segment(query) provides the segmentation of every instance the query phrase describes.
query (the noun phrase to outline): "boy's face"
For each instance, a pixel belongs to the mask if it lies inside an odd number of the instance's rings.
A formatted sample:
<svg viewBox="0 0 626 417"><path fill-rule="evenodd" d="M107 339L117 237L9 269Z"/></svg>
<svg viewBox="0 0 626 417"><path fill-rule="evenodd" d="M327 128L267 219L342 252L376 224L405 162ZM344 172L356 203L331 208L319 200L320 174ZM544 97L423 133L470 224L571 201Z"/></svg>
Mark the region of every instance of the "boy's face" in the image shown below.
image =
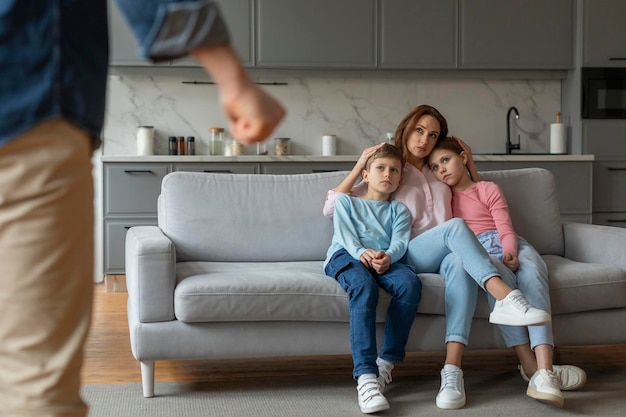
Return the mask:
<svg viewBox="0 0 626 417"><path fill-rule="evenodd" d="M363 180L368 183L368 187L375 191L382 193L390 194L396 190L400 184L402 169L402 164L399 159L390 157L381 157L373 160L371 163L369 168L363 171Z"/></svg>

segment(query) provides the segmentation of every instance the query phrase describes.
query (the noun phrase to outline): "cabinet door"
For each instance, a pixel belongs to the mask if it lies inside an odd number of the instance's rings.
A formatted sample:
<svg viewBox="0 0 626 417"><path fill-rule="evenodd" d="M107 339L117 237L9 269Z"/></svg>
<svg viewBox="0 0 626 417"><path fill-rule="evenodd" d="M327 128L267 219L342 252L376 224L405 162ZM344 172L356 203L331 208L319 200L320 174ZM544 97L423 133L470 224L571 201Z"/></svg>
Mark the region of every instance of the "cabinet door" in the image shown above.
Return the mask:
<svg viewBox="0 0 626 417"><path fill-rule="evenodd" d="M178 171L205 172L208 173L226 173L249 174L256 174L259 172L258 163L214 163L176 163L173 170Z"/></svg>
<svg viewBox="0 0 626 417"><path fill-rule="evenodd" d="M535 0L513 1L491 0L460 0L460 28L461 32L460 43L461 53L460 68L499 69L566 69L573 68L573 44L574 0Z"/></svg>
<svg viewBox="0 0 626 417"><path fill-rule="evenodd" d="M103 187L104 191L104 217L119 216L141 216L145 217L157 215L157 201L160 191L162 179L169 171L169 164L152 164L148 163L136 164L108 164L104 165Z"/></svg>
<svg viewBox="0 0 626 417"><path fill-rule="evenodd" d="M341 171L350 171L354 166L354 162L313 162L309 163L289 162L277 162L273 163L265 163L261 164L261 172L264 174L296 174L317 173Z"/></svg>
<svg viewBox="0 0 626 417"><path fill-rule="evenodd" d="M126 234L129 228L134 226L153 225L157 225L157 218L152 219L142 219L105 221L104 228L104 269L105 274L119 274L125 272L125 244Z"/></svg>
<svg viewBox="0 0 626 417"><path fill-rule="evenodd" d="M140 57L138 50L138 45L136 39L131 30L126 20L119 9L115 0L108 0L109 43L110 49L110 56L109 61L111 66L148 66L152 64L148 61Z"/></svg>
<svg viewBox="0 0 626 417"><path fill-rule="evenodd" d="M458 35L457 26L457 0L380 0L380 46L379 67L386 68L446 69L457 68L457 39ZM418 40L418 36L425 36L422 40Z"/></svg>
<svg viewBox="0 0 626 417"><path fill-rule="evenodd" d="M592 154L598 157L607 157L611 158L620 156L626 159L626 120L591 120L587 119L582 121L582 134L583 148L582 152L585 154Z"/></svg>
<svg viewBox="0 0 626 417"><path fill-rule="evenodd" d="M593 213L593 224L604 225L609 226L626 228L626 212L617 212L613 213Z"/></svg>
<svg viewBox="0 0 626 417"><path fill-rule="evenodd" d="M626 161L599 161L595 163L594 172L594 197L593 212L626 212Z"/></svg>
<svg viewBox="0 0 626 417"><path fill-rule="evenodd" d="M254 66L252 44L253 22L252 18L253 0L214 0L219 6L221 14L227 25L232 45L239 56L244 66L249 67ZM196 60L190 57L175 60L171 66L188 66L195 67L199 66Z"/></svg>
<svg viewBox="0 0 626 417"><path fill-rule="evenodd" d="M256 45L257 52L256 67L302 67L371 68L375 67L375 0L319 0L315 1L273 0L257 0L257 9Z"/></svg>
<svg viewBox="0 0 626 417"><path fill-rule="evenodd" d="M621 66L626 66L626 25L624 20L626 16L626 3L622 0L585 0L583 4L583 66L596 66L600 67Z"/></svg>

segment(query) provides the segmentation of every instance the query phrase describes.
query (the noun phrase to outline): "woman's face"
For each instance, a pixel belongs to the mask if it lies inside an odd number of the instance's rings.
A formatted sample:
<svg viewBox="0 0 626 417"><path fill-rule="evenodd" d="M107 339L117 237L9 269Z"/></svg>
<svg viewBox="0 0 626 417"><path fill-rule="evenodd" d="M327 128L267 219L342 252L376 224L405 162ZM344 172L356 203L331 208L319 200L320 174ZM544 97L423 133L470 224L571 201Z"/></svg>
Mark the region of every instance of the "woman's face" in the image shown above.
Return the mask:
<svg viewBox="0 0 626 417"><path fill-rule="evenodd" d="M424 160L431 152L436 143L440 133L440 124L437 119L430 115L423 115L417 122L412 132L410 133L406 143L407 149L412 156L411 161L408 161L415 164L417 161L421 166Z"/></svg>

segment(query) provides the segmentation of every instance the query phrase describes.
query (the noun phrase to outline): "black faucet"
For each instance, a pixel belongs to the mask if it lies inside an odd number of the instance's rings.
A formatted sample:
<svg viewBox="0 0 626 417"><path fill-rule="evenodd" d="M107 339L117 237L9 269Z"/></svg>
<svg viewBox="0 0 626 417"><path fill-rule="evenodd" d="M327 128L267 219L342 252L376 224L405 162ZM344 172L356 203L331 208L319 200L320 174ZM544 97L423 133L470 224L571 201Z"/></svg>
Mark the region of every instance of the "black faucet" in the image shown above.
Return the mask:
<svg viewBox="0 0 626 417"><path fill-rule="evenodd" d="M516 107L513 106L508 109L506 122L507 124L507 133L506 150L506 154L511 154L513 150L520 150L520 145L519 134L518 137L518 143L516 144L511 143L510 134L510 118L511 112L515 112L515 118L518 119L520 118L519 113Z"/></svg>

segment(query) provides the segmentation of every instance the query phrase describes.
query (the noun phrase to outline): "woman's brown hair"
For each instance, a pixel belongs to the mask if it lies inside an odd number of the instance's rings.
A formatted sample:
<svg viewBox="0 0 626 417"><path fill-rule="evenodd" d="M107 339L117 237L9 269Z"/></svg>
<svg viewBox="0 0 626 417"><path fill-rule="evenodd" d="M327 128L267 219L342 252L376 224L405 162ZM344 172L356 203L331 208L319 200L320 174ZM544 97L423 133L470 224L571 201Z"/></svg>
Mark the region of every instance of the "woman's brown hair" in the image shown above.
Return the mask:
<svg viewBox="0 0 626 417"><path fill-rule="evenodd" d="M448 133L447 121L444 117L436 108L429 105L420 105L411 110L402 120L397 127L394 138L394 145L402 150L403 156L405 161L409 160L410 154L406 146L406 142L410 134L411 134L420 118L425 115L429 115L435 118L439 122L440 126L439 138L445 138Z"/></svg>

